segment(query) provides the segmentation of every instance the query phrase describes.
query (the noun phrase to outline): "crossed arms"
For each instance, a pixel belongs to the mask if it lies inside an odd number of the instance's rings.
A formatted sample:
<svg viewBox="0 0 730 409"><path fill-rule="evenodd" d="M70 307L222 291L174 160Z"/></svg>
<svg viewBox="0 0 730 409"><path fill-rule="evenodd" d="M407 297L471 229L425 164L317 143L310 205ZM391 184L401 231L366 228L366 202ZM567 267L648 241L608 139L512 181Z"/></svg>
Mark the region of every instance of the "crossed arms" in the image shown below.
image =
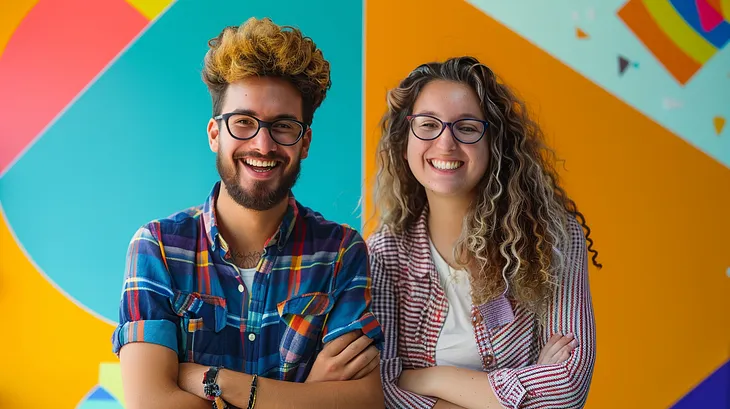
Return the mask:
<svg viewBox="0 0 730 409"><path fill-rule="evenodd" d="M120 356L126 404L132 409L168 407L183 408L210 408L212 403L203 398L203 374L209 368L196 364L178 363L178 335L180 318L170 303L174 296L171 272L176 272L173 258L164 255L179 250L161 245L160 224L152 223L140 229L130 243L119 323L113 337L114 349ZM352 232L343 243L347 245L342 253L340 267L335 276L334 305L328 315L329 320L323 332L325 346L318 356L305 383L299 383L258 378L256 409L302 407L315 407L322 409L343 407L382 408L384 404L382 386L378 369L378 353L368 337L378 336L380 329L369 310L369 288L367 252L364 242L358 234ZM223 369L218 376L218 383L223 393L222 398L233 406L247 408L252 376ZM359 336L360 329L369 335Z"/></svg>
<svg viewBox="0 0 730 409"><path fill-rule="evenodd" d="M277 409L307 407L316 407L320 409L349 407L356 408L383 408L383 395L378 367L379 355L371 340L356 330L327 343L319 355L306 382L298 383L258 378L256 409ZM210 408L212 403L204 398L202 380L207 367L196 364L178 364L177 354L170 349L153 343L130 343L121 348L120 357L126 404L129 409L172 407L184 409ZM222 398L231 405L240 408L247 408L252 375L223 369L218 376L218 383L223 391Z"/></svg>
<svg viewBox="0 0 730 409"><path fill-rule="evenodd" d="M431 367L423 369L412 369L403 364L398 345L402 304L397 289L398 258L390 253L384 244L371 245L371 269L373 276L373 309L382 327L386 341L381 352L381 371L386 407L406 407L416 409L474 408L543 409L581 408L585 404L592 376L596 353L595 323L589 285L585 238L578 222L572 222L571 227L571 244L565 251L566 267L547 310L548 321L540 335L540 344L545 343L537 363L517 368L500 368L488 373L448 367ZM389 248L395 248L396 244L388 243Z"/></svg>

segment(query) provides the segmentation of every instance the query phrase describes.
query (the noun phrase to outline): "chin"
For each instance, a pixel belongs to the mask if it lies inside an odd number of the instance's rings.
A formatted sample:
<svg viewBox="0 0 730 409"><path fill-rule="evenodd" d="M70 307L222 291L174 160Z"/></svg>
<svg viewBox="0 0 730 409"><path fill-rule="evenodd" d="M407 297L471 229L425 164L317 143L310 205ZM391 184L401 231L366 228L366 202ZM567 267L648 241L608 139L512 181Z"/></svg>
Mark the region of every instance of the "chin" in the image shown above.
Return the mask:
<svg viewBox="0 0 730 409"><path fill-rule="evenodd" d="M440 187L435 187L437 188L429 189L433 194L442 197L459 197L468 194L468 191L461 189L446 188Z"/></svg>
<svg viewBox="0 0 730 409"><path fill-rule="evenodd" d="M270 195L277 190L278 185L274 183L268 183L264 185L260 184L243 184L239 185L242 191L246 192L249 196L254 197L264 197Z"/></svg>

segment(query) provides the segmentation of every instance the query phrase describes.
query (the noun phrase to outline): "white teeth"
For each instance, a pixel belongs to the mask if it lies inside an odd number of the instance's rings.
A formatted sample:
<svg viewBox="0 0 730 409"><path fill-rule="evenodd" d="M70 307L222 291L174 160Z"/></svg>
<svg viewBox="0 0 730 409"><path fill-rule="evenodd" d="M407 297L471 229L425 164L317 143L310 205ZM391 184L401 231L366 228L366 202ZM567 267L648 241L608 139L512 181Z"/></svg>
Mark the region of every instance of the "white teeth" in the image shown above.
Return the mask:
<svg viewBox="0 0 730 409"><path fill-rule="evenodd" d="M246 164L257 167L266 167L271 168L275 166L276 166L277 162L275 161L264 161L253 159L249 159L247 158L243 160Z"/></svg>
<svg viewBox="0 0 730 409"><path fill-rule="evenodd" d="M431 163L435 168L445 170L451 170L456 169L462 166L464 162L458 161L450 161L434 160L430 160Z"/></svg>

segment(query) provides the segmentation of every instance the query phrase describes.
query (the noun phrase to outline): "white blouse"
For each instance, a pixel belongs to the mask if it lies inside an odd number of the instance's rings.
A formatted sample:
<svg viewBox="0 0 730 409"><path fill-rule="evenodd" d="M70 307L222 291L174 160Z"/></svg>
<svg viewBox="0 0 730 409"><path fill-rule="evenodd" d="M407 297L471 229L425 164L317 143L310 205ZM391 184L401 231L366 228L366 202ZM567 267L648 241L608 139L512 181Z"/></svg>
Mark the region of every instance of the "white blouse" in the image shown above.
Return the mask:
<svg viewBox="0 0 730 409"><path fill-rule="evenodd" d="M448 311L441 331L436 344L435 355L436 364L470 369L479 371L483 371L482 364L474 335L474 330L471 320L471 309L472 301L470 291L470 281L468 272L462 269L458 270L453 269L443 258L429 238L432 258L448 303Z"/></svg>

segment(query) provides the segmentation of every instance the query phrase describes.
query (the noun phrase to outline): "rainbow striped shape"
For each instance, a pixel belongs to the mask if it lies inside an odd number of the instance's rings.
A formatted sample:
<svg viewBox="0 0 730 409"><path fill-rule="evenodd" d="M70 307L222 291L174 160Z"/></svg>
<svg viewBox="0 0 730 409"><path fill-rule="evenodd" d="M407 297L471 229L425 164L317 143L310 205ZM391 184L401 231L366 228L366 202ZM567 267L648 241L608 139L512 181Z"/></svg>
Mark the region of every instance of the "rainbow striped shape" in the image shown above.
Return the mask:
<svg viewBox="0 0 730 409"><path fill-rule="evenodd" d="M684 85L721 49L730 41L730 0L630 0L617 12L618 16L679 83Z"/></svg>

